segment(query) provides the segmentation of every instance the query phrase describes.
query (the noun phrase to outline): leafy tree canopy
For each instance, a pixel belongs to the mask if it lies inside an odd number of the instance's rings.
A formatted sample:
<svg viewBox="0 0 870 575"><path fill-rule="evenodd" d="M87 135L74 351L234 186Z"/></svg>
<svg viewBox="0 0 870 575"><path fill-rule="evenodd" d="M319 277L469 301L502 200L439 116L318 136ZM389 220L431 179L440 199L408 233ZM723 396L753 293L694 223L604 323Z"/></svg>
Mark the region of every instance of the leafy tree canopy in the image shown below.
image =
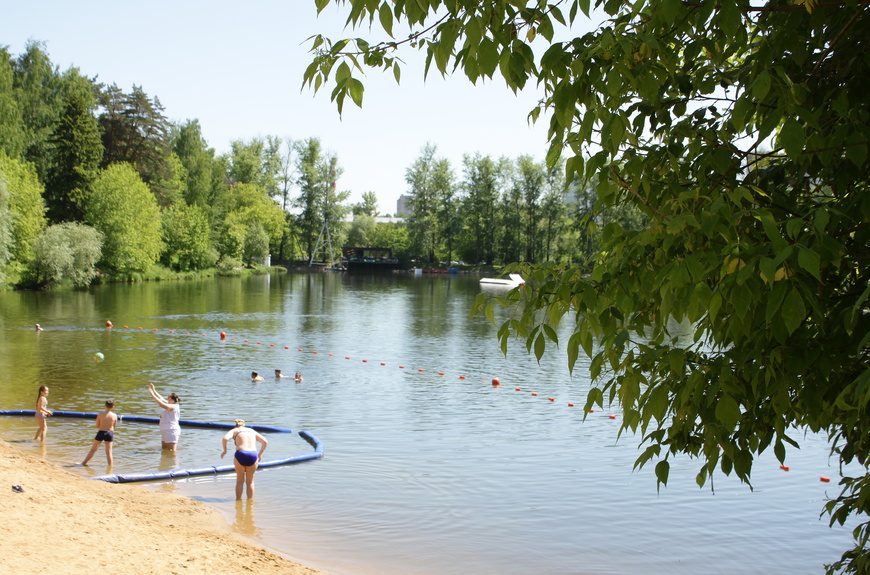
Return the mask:
<svg viewBox="0 0 870 575"><path fill-rule="evenodd" d="M32 164L22 162L9 157L0 150L0 175L5 181L8 197L8 208L13 218L11 229L11 257L20 262L26 262L33 257L33 243L46 226L46 208L42 197L43 187L39 181Z"/></svg>
<svg viewBox="0 0 870 575"><path fill-rule="evenodd" d="M683 452L699 458L698 484L704 485L718 469L748 482L754 456L771 447L782 462L802 428L830 433L832 449L843 463L870 464L870 336L868 243L870 239L870 163L866 162L870 130L870 4L862 0L785 2L641 0L494 0L480 3L461 0L343 0L351 26L378 25L389 37L398 21L412 29L406 39L312 39L313 58L303 81L316 89L329 84L339 112L348 96L359 105L363 98L362 69L367 66L399 72L399 49L423 50L428 71L464 74L473 82L500 76L513 91L535 81L545 95L530 117L549 121L549 165L566 155L566 181L577 178L595 185L598 211L630 203L643 213L647 225L637 232L613 222L606 226L592 275L584 278L579 268L549 266L529 270L530 288L512 295L519 312L501 331L502 344L517 333L539 357L557 337L555 326L565 317L572 322L571 338L560 343L572 367L581 352L590 356L595 386L588 395L588 407L612 400L622 405L623 430L640 433L646 446L637 464L654 461L658 482L667 482L670 457ZM870 512L870 474L843 478L841 496L827 506L833 522ZM856 545L829 569L864 573L870 569L868 522L855 529ZM608 16L594 31L572 37L566 29L595 10ZM674 340L671 333L673 319L691 324L691 338ZM314 0L321 11L330 0Z"/></svg>
<svg viewBox="0 0 870 575"><path fill-rule="evenodd" d="M124 272L143 272L157 261L163 247L161 239L161 214L154 196L133 167L127 163L111 164L104 170L92 186L92 192L86 208L86 221L105 235L102 261L108 269Z"/></svg>

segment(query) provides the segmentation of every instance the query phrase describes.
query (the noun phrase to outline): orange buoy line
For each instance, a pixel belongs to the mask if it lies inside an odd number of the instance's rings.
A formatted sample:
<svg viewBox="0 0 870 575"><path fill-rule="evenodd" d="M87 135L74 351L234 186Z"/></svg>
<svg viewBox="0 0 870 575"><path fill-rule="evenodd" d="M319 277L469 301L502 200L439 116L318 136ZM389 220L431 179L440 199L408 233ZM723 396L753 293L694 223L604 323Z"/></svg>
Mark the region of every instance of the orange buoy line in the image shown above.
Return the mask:
<svg viewBox="0 0 870 575"><path fill-rule="evenodd" d="M490 382L493 388L497 388L501 386L501 380L498 376L491 378ZM225 330L220 330L218 336L222 343L227 342L228 336ZM416 368L417 373L425 373L427 370L423 368ZM467 380L466 375L458 375L459 380ZM435 372L440 376L445 376L444 370ZM546 398L551 402L556 402L555 396ZM106 324L107 327L112 327L111 321L107 319ZM159 328L152 328L153 333L159 332ZM316 355L320 353L312 349L311 354ZM573 408L574 402L568 402L567 405ZM406 367L404 364L397 367L404 370ZM243 343L249 343L249 339L242 339ZM362 359L361 363L368 363L368 359ZM531 396L538 396L538 392L532 392ZM256 345L262 345L262 341L256 341ZM305 348L298 348L298 352L303 352ZM346 360L351 360L351 356L344 356ZM272 343L268 347L276 347L276 344ZM387 362L380 362L380 365L385 366ZM136 329L142 331L144 328L140 326ZM232 337L230 341L236 341L237 338ZM334 357L335 354L330 353L328 357ZM169 333L175 333L175 330L168 330ZM191 332L187 331L184 335L190 335ZM289 346L285 345L284 350L289 349ZM521 387L517 387L515 391L520 391ZM609 419L615 419L615 416L611 415ZM209 334L202 333L203 338ZM126 324L123 328L129 328ZM488 382L485 378L482 382ZM589 410L590 414L595 410Z"/></svg>

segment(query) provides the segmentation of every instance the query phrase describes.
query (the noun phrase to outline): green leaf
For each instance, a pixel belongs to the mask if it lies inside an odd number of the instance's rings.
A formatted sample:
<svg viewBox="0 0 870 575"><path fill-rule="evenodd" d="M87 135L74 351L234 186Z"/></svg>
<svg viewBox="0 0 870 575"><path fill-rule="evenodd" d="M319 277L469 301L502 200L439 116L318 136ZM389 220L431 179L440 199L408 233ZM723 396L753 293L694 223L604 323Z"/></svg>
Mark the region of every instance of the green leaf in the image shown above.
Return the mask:
<svg viewBox="0 0 870 575"><path fill-rule="evenodd" d="M782 318L790 335L797 329L806 318L807 313L803 299L796 289L791 289L782 306Z"/></svg>
<svg viewBox="0 0 870 575"><path fill-rule="evenodd" d="M539 361L543 356L546 346L546 342L542 332L541 331L535 339L534 346L534 354Z"/></svg>
<svg viewBox="0 0 870 575"><path fill-rule="evenodd" d="M785 120L779 135L779 143L785 150L790 159L795 160L802 154L805 146L806 140L804 128L796 119L790 117Z"/></svg>
<svg viewBox="0 0 870 575"><path fill-rule="evenodd" d="M769 91L771 86L771 77L767 72L763 71L758 74L758 76L752 84L751 88L753 97L757 100L763 100Z"/></svg>
<svg viewBox="0 0 870 575"><path fill-rule="evenodd" d="M820 257L818 253L808 248L802 246L798 248L798 262L801 267L819 281L821 281L820 272Z"/></svg>
<svg viewBox="0 0 870 575"><path fill-rule="evenodd" d="M662 460L657 463L655 469L655 474L657 479L657 483L661 485L667 485L668 478L669 474L669 462L666 460Z"/></svg>
<svg viewBox="0 0 870 575"><path fill-rule="evenodd" d="M717 420L729 431L733 430L741 418L742 414L738 402L730 395L726 393L717 401L715 412Z"/></svg>
<svg viewBox="0 0 870 575"><path fill-rule="evenodd" d="M354 102L358 107L362 107L364 88L362 82L355 78L351 78L349 88L351 97Z"/></svg>
<svg viewBox="0 0 870 575"><path fill-rule="evenodd" d="M378 12L380 23L386 33L392 38L393 36L392 32L393 18L393 14L388 2L384 1L381 5Z"/></svg>

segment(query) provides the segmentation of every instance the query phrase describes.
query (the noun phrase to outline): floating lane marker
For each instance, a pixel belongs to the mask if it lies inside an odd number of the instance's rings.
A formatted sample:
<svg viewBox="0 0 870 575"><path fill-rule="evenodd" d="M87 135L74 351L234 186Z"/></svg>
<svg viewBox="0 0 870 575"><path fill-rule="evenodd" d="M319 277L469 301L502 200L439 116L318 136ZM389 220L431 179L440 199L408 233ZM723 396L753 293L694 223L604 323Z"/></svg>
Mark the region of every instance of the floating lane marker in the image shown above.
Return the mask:
<svg viewBox="0 0 870 575"><path fill-rule="evenodd" d="M500 387L501 383L500 378L496 376L489 380L492 385L494 387ZM222 341L227 338L226 331L220 331L219 336ZM467 380L467 375L458 375L459 380ZM416 372L423 373L428 370L422 368L417 368ZM435 372L440 376L447 375L443 370ZM271 343L268 347L281 347L280 344ZM406 369L406 365L399 365L399 369ZM554 397L547 398L552 402L556 402ZM361 363L368 363L368 359L362 359ZM159 332L159 328L153 328L153 332ZM344 356L346 360L350 360L352 356ZM574 403L570 402L566 405L573 407ZM319 351L311 351L312 354L319 354ZM256 341L257 345L262 345L262 341ZM284 345L284 349L290 349L289 345ZM298 348L298 352L303 352L304 348ZM609 419L615 419L615 415L610 415ZM330 353L328 357L335 357L335 354ZM385 366L387 362L380 362L380 365ZM243 339L244 343L248 343L249 339ZM171 333L175 333L175 330L167 330ZM484 379L481 381L485 384L488 380ZM517 387L515 391L521 391L521 388ZM207 334L203 333L202 336L207 338ZM595 413L590 408L589 413ZM233 337L232 339L234 342L237 338ZM531 395L538 396L536 392ZM190 331L184 333L190 335ZM141 330L144 328L140 327L137 329ZM126 324L124 327L127 328Z"/></svg>
<svg viewBox="0 0 870 575"><path fill-rule="evenodd" d="M555 400L555 398L553 397L548 397L549 401L554 402Z"/></svg>
<svg viewBox="0 0 870 575"><path fill-rule="evenodd" d="M611 419L616 419L616 416L612 414L608 416L610 420ZM592 412L592 410L589 411Z"/></svg>
<svg viewBox="0 0 870 575"><path fill-rule="evenodd" d="M111 483L122 483L167 480L178 478L234 472L234 465L223 465L189 469L176 469L164 471L96 476L87 478L91 480L100 480ZM259 463L257 468L268 468L321 458L324 453L322 442L313 435L303 430L297 434L315 449L310 452L297 455L282 459L272 460ZM236 425L223 423L180 420L179 426L214 429L233 429ZM96 418L96 413L55 411L52 417L70 417L92 419ZM159 418L136 416L119 416L119 421L159 424ZM278 427L252 425L251 428L261 432L270 433L292 433L291 429ZM35 412L31 410L0 410L0 415L26 415L33 416Z"/></svg>
<svg viewBox="0 0 870 575"><path fill-rule="evenodd" d="M532 396L536 396L539 395L535 392L532 392L531 394Z"/></svg>
<svg viewBox="0 0 870 575"><path fill-rule="evenodd" d="M780 469L782 469L784 471L789 471L789 466L785 465L780 465Z"/></svg>
<svg viewBox="0 0 870 575"><path fill-rule="evenodd" d="M825 476L821 476L820 479L821 482L825 482L826 483L830 482L830 478Z"/></svg>

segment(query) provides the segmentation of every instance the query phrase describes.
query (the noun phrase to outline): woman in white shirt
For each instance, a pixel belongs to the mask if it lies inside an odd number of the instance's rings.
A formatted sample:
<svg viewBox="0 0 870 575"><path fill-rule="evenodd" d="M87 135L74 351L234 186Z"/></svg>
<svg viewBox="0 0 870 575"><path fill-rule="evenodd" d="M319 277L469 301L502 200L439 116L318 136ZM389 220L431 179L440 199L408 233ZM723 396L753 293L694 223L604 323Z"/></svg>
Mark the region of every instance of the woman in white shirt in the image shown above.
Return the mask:
<svg viewBox="0 0 870 575"><path fill-rule="evenodd" d="M153 383L149 383L149 391L154 399L163 409L160 415L160 420L161 440L162 448L174 452L180 436L181 430L179 422L180 418L180 399L176 393L170 393L167 398L163 398L155 389Z"/></svg>

